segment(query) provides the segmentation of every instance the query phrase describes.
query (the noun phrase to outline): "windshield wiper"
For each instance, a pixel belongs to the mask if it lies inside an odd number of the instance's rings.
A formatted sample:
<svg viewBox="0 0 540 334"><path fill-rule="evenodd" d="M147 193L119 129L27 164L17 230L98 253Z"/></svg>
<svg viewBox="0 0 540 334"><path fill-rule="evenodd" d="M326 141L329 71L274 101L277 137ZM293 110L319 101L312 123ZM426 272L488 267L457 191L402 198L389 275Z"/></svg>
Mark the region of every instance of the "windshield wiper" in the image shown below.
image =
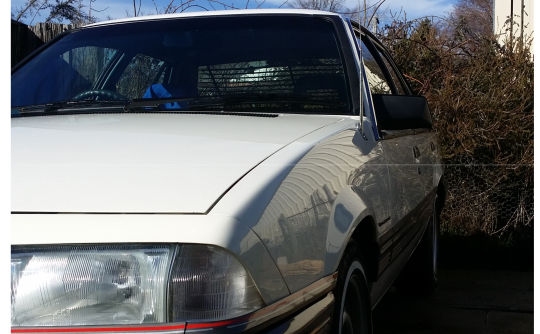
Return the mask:
<svg viewBox="0 0 540 334"><path fill-rule="evenodd" d="M192 101L199 97L195 97L177 98L172 97L170 98L152 98L134 99L129 103L124 106L124 111L128 112L134 110L140 109L151 110L168 110L173 108L161 108L160 106L167 103L174 104L175 102L179 102ZM174 108L173 110L178 110L178 108Z"/></svg>
<svg viewBox="0 0 540 334"><path fill-rule="evenodd" d="M75 111L80 112L86 112L107 111L119 109L122 110L123 108L129 101L114 100L112 101L88 100L69 100L67 101L57 101L49 103L32 105L17 107L13 107L11 110L11 116L19 116L24 115L24 116L48 114L60 114L71 113Z"/></svg>
<svg viewBox="0 0 540 334"><path fill-rule="evenodd" d="M319 99L304 95L289 95L267 94L242 94L238 95L229 95L221 97L198 97L176 98L140 99L135 99L129 104L124 107L125 111L130 111L135 109L162 110L192 110L200 108L225 106L248 104L291 103L309 105L320 105L328 107L332 107L343 108L347 106L345 102L333 100ZM188 102L188 108L163 108L162 105L169 103L182 102Z"/></svg>

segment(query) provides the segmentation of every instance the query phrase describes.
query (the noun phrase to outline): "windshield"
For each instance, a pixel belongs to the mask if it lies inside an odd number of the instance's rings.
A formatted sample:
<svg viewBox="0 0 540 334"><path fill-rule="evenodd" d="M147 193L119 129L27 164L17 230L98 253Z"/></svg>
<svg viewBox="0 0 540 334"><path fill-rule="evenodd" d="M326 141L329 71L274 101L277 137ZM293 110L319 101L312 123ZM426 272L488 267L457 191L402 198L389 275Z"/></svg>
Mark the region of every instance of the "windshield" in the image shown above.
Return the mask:
<svg viewBox="0 0 540 334"><path fill-rule="evenodd" d="M155 21L143 21L87 28L71 33L46 49L13 74L11 97L13 107L36 105L70 100L117 101L124 103L135 100L134 104L144 109L213 110L252 110L313 113L350 114L347 80L333 23L321 18L306 16L241 16L184 18Z"/></svg>

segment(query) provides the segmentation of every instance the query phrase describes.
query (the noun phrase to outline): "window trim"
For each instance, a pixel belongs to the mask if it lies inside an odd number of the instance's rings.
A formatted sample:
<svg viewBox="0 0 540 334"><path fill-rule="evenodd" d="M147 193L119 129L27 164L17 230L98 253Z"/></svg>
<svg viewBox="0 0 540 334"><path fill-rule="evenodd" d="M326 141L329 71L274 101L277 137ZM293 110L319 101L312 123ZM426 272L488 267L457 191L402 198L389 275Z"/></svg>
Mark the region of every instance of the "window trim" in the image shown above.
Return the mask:
<svg viewBox="0 0 540 334"><path fill-rule="evenodd" d="M358 42L357 33L358 32L353 24L357 23L349 19L346 19L346 23L348 24L349 32L351 35L354 45L357 58L360 60L360 66L362 66L362 76L364 91L364 96L361 97L359 93L360 85L357 87L358 91L356 95L358 99L356 102L357 104L359 99L365 97L369 105L365 108L368 112L367 118L371 121L373 133L376 141L382 138L379 130L377 124L377 120L375 112L372 98L372 94L370 90L369 85L367 78L363 61L360 57L360 46ZM359 113L361 121L363 116L363 115L361 110ZM356 63L356 68L358 73L359 68L358 63Z"/></svg>
<svg viewBox="0 0 540 334"><path fill-rule="evenodd" d="M362 41L373 57L377 64L381 69L385 78L389 85L392 95L399 95L396 87L392 77L381 56L376 47L373 43L371 37L364 35Z"/></svg>
<svg viewBox="0 0 540 334"><path fill-rule="evenodd" d="M392 82L396 90L396 94L399 95L410 95L407 90L403 84L402 79L398 74L398 72L395 67L394 67L390 61L388 56L385 51L376 45L378 44L373 43L373 44L378 52L380 57L381 57L382 62L384 63L389 74L392 79ZM400 93L400 89L398 88L399 84L401 87L401 91L403 91L403 94ZM393 75L392 74L392 70L395 74L395 76ZM396 82L396 76L399 82Z"/></svg>
<svg viewBox="0 0 540 334"><path fill-rule="evenodd" d="M393 58L385 47L373 36L367 36L375 49L376 49L385 56L393 70L395 71L403 86L406 92L406 95L414 95L408 83L403 76L403 75L396 64ZM384 60L380 57L380 62L381 60L384 64ZM391 82L395 85L393 78ZM385 69L388 70L385 63ZM382 56L377 52L379 57ZM388 75L392 75L388 72ZM397 88L396 91L397 93Z"/></svg>

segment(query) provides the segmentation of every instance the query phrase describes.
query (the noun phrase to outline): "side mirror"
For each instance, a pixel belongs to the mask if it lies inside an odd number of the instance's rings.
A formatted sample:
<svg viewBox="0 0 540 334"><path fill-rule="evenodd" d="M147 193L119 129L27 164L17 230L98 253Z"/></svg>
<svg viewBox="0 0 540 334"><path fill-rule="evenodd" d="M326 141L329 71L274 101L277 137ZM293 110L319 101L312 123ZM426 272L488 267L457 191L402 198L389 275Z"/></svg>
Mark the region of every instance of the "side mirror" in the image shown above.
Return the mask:
<svg viewBox="0 0 540 334"><path fill-rule="evenodd" d="M427 101L423 96L386 95L377 94L372 95L377 122L377 127L381 130L394 130L417 129L432 129L433 125L432 120Z"/></svg>

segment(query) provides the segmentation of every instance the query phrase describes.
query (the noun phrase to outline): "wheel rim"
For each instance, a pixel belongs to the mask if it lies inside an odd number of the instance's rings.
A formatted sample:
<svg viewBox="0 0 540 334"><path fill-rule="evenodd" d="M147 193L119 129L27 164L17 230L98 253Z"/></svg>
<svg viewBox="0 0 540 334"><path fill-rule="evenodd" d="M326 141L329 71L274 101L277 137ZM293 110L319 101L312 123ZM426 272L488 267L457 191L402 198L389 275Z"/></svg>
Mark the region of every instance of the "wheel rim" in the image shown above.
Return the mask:
<svg viewBox="0 0 540 334"><path fill-rule="evenodd" d="M363 329L362 316L364 311L362 303L362 299L360 283L360 278L353 274L350 278L347 288L342 316L341 334L353 334L364 333Z"/></svg>
<svg viewBox="0 0 540 334"><path fill-rule="evenodd" d="M354 328L351 317L349 315L347 311L345 310L343 313L342 329L342 333L345 334L350 334L354 333Z"/></svg>

